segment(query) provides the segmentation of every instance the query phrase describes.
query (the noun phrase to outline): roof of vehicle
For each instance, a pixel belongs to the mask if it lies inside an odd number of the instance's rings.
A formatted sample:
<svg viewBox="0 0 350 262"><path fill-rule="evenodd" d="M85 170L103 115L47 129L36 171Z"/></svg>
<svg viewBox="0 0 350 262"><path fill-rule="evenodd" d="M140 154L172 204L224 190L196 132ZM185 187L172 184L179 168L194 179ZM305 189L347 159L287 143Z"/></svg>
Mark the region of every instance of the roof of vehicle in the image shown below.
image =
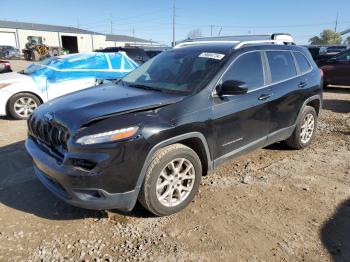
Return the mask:
<svg viewBox="0 0 350 262"><path fill-rule="evenodd" d="M226 41L208 41L206 42L202 42L197 44L193 44L176 48L174 50L180 49L197 51L208 52L213 52L218 53L227 54L231 52L236 49L236 47L242 42ZM264 43L250 43L252 44L247 43L240 48L256 49L263 50L269 49L288 50L296 50L294 51L308 50L304 47L290 44L286 45L282 44Z"/></svg>
<svg viewBox="0 0 350 262"><path fill-rule="evenodd" d="M177 50L188 50L195 51L210 52L214 52L218 53L227 54L231 52L234 46L235 45L231 42L204 42L200 44L196 44L180 47L182 48L175 48L168 51Z"/></svg>

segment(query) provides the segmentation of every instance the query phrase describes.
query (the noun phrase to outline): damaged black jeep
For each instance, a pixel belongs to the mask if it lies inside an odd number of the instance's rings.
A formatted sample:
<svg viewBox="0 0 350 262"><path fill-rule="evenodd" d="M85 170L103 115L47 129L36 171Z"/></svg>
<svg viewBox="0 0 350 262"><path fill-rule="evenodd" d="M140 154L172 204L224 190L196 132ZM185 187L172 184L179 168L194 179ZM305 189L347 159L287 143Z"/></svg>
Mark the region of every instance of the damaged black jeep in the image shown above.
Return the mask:
<svg viewBox="0 0 350 262"><path fill-rule="evenodd" d="M304 48L293 45L282 45L270 42L214 42L209 41L182 45L156 56L118 82L94 87L55 99L39 107L28 120L28 138L25 146L33 159L36 175L47 188L60 198L73 205L91 209L111 209L132 210L137 200L153 214L161 216L178 212L189 204L197 193L201 177L227 159L238 156L251 150L284 140L293 148L301 149L308 146L314 137L322 96L322 77L310 54Z"/></svg>

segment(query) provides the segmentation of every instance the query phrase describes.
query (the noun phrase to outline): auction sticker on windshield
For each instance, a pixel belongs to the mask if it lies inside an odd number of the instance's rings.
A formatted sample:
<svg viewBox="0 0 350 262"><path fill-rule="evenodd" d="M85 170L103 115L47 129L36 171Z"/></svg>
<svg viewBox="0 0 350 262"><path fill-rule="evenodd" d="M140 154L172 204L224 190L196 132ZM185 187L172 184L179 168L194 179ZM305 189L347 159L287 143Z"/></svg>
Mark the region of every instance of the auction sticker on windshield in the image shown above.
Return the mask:
<svg viewBox="0 0 350 262"><path fill-rule="evenodd" d="M214 53L212 53L204 52L200 54L199 57L204 58L206 58L218 60L222 60L225 56L224 54Z"/></svg>

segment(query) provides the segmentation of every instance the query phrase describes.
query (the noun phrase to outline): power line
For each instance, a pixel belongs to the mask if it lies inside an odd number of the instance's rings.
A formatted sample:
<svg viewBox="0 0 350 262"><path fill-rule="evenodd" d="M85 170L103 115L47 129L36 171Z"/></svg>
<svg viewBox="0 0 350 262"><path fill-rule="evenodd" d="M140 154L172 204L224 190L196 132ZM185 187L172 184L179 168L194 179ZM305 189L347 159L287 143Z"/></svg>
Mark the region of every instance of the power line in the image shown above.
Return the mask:
<svg viewBox="0 0 350 262"><path fill-rule="evenodd" d="M257 25L243 26L223 25L203 25L205 24L199 25L187 24L181 23L177 23L177 25L191 26L204 27L215 27L222 28L220 27L227 28L233 28L240 29L249 28L247 29L254 28L286 28L305 27L323 26L326 25L333 25L334 23L335 22L331 22L327 23L309 24L304 24L284 25Z"/></svg>

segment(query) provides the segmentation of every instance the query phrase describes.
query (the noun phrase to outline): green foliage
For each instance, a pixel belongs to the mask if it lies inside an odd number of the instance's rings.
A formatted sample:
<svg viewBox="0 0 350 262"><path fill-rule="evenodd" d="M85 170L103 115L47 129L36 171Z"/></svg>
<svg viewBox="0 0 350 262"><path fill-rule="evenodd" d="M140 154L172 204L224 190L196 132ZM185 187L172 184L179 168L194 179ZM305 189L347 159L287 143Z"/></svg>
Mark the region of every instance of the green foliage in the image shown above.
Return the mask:
<svg viewBox="0 0 350 262"><path fill-rule="evenodd" d="M325 29L320 35L321 36L315 36L309 39L310 44L313 45L322 45L337 44L341 44L342 40L342 38L340 34L329 29Z"/></svg>

